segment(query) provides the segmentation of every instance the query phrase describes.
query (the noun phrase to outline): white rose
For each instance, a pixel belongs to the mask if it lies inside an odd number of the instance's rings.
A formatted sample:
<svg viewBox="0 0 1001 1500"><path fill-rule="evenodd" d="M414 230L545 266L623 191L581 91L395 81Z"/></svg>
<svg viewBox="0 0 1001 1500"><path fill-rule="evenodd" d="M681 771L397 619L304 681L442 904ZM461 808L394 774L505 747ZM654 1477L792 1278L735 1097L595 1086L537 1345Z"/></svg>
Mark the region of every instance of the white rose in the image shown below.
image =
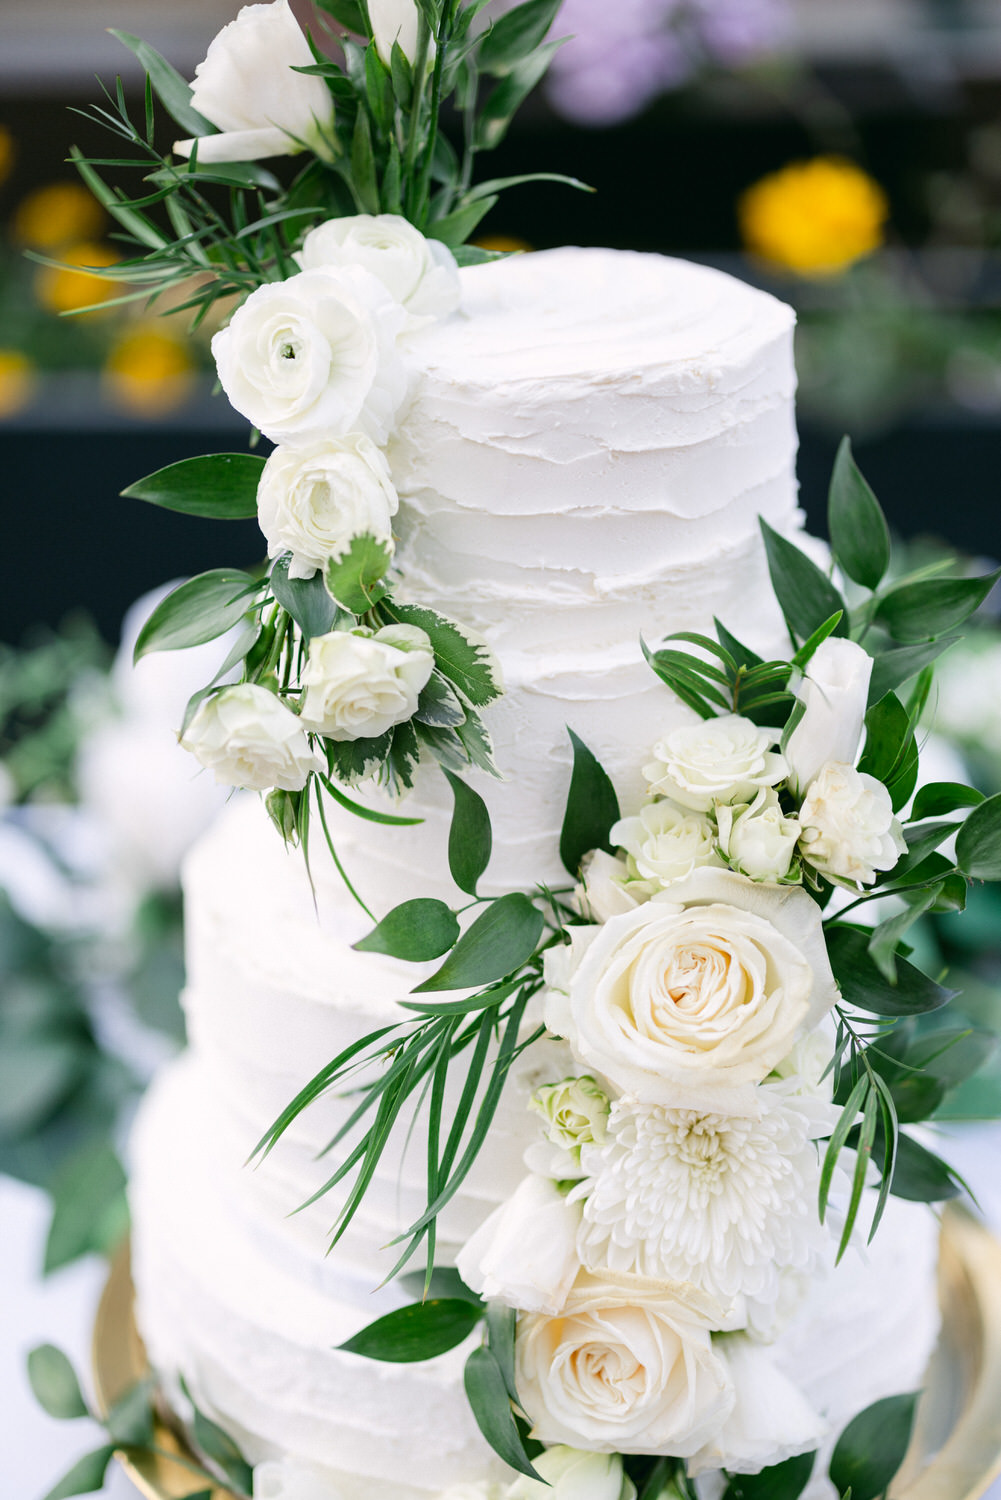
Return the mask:
<svg viewBox="0 0 1001 1500"><path fill-rule="evenodd" d="M868 698L872 659L857 643L844 638L830 637L820 645L807 667L798 695L805 705L804 715L790 737L785 752L792 788L801 793L810 785L826 762L833 761L854 764L860 744Z"/></svg>
<svg viewBox="0 0 1001 1500"><path fill-rule="evenodd" d="M631 1480L624 1474L621 1455L615 1454L584 1452L560 1444L547 1450L532 1462L545 1484L520 1475L505 1491L504 1500L566 1500L635 1500L636 1490Z"/></svg>
<svg viewBox="0 0 1001 1500"><path fill-rule="evenodd" d="M301 721L314 731L337 741L380 737L396 724L409 720L417 709L418 699L433 670L434 656L428 636L419 628L401 625L384 627L374 634L363 628L348 632L333 632L310 641L307 663L300 679L305 690L301 708Z"/></svg>
<svg viewBox="0 0 1001 1500"><path fill-rule="evenodd" d="M464 1282L487 1300L498 1300L516 1309L556 1314L561 1310L580 1267L576 1245L582 1210L580 1204L570 1204L552 1181L533 1173L526 1177L512 1195L494 1211L465 1244L456 1259L456 1267Z"/></svg>
<svg viewBox="0 0 1001 1500"><path fill-rule="evenodd" d="M276 0L272 3L247 5L212 40L205 58L196 68L191 100L193 107L222 133L174 142L175 153L190 158L196 145L200 165L295 154L306 147L324 156L331 154L327 141L334 114L333 100L324 79L291 71L298 67L314 65L315 60L287 0Z"/></svg>
<svg viewBox="0 0 1001 1500"><path fill-rule="evenodd" d="M407 220L396 214L358 215L329 220L308 232L295 259L303 270L358 265L376 277L407 314L407 331L412 331L452 312L458 306L461 292L458 270L453 253L439 241L426 238Z"/></svg>
<svg viewBox="0 0 1001 1500"><path fill-rule="evenodd" d="M698 866L722 864L715 850L715 831L709 818L669 800L661 800L646 805L638 816L620 820L610 831L610 841L627 851L633 876L665 886L688 877Z"/></svg>
<svg viewBox="0 0 1001 1500"><path fill-rule="evenodd" d="M221 383L233 407L275 442L303 446L360 431L382 446L406 393L407 377L395 344L404 315L375 278L357 267L302 272L282 282L268 283L255 290L233 316L229 326L212 337L212 349Z"/></svg>
<svg viewBox="0 0 1001 1500"><path fill-rule="evenodd" d="M539 1088L531 1098L529 1106L545 1120L547 1139L554 1145L579 1155L581 1146L599 1144L605 1140L605 1129L611 1105L608 1095L589 1074L565 1079Z"/></svg>
<svg viewBox="0 0 1001 1500"><path fill-rule="evenodd" d="M264 467L257 494L259 523L268 543L268 554L272 559L290 551L289 577L309 578L344 551L355 536L366 534L390 543L392 536L392 518L398 510L398 496L390 480L387 460L367 436L355 433L300 449L276 447Z"/></svg>
<svg viewBox="0 0 1001 1500"><path fill-rule="evenodd" d="M578 910L601 923L610 917L635 908L638 903L637 897L628 890L629 871L625 861L597 848L587 854L581 864L581 881L575 889L574 898ZM640 886L644 900L652 892Z"/></svg>
<svg viewBox="0 0 1001 1500"><path fill-rule="evenodd" d="M732 1409L734 1395L725 1365L712 1349L708 1326L719 1317L719 1306L692 1288L622 1276L595 1277L582 1272L559 1317L528 1314L519 1319L516 1338L516 1382L520 1400L538 1440L590 1450L689 1457L711 1439Z"/></svg>
<svg viewBox="0 0 1001 1500"><path fill-rule="evenodd" d="M545 1017L548 1029L568 1039L579 1060L640 1101L709 1112L754 1114L757 1108L754 1087L788 1052L801 1028L815 1026L837 998L818 906L801 887L762 885L732 872L703 868L635 911L613 918L602 927L573 929L566 995L554 987L546 994Z"/></svg>
<svg viewBox="0 0 1001 1500"><path fill-rule="evenodd" d="M800 846L804 859L825 875L861 886L874 883L877 871L891 870L907 848L900 825L893 812L890 794L881 782L845 763L829 762L809 786L800 811L800 822L803 829Z"/></svg>
<svg viewBox="0 0 1001 1500"><path fill-rule="evenodd" d="M770 748L777 741L774 732L759 728L746 718L731 714L680 727L670 732L653 747L654 760L642 770L653 791L689 809L707 812L717 803L750 801L760 787L776 784L788 774L785 759Z"/></svg>
<svg viewBox="0 0 1001 1500"><path fill-rule="evenodd" d="M416 57L419 29L419 11L415 0L368 0L368 13L377 52L384 63L390 67L393 44L397 42L409 62L414 63ZM433 61L435 54L435 43L433 36L429 38L428 62Z"/></svg>
<svg viewBox="0 0 1001 1500"><path fill-rule="evenodd" d="M202 701L180 743L205 767L214 771L218 783L258 790L277 788L291 791L303 789L310 771L321 768L317 757L310 748L302 723L274 694L257 684L238 684Z"/></svg>
<svg viewBox="0 0 1001 1500"><path fill-rule="evenodd" d="M768 1350L742 1333L713 1338L713 1347L726 1364L735 1392L735 1406L723 1426L691 1460L688 1467L692 1476L723 1467L731 1473L757 1474L767 1466L778 1464L793 1456L815 1450L826 1436L828 1425L807 1401L801 1390L779 1370Z"/></svg>
<svg viewBox="0 0 1001 1500"><path fill-rule="evenodd" d="M718 811L719 843L731 866L749 878L760 881L780 881L788 875L802 829L797 819L785 816L773 788L761 788L753 802L743 807L719 806Z"/></svg>

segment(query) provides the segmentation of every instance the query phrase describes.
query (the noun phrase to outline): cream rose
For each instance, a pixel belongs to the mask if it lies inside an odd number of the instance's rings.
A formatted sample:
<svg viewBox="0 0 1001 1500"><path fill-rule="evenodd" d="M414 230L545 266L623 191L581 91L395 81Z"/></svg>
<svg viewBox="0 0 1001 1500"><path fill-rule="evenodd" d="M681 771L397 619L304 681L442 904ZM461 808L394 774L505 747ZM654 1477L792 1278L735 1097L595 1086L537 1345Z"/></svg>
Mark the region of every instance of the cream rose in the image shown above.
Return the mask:
<svg viewBox="0 0 1001 1500"><path fill-rule="evenodd" d="M434 657L428 635L415 626L387 626L374 633L362 628L347 632L333 632L310 641L307 663L301 678L304 694L300 714L303 723L312 730L337 741L379 737L395 725L411 718L416 710L419 696L433 671Z"/></svg>
<svg viewBox="0 0 1001 1500"><path fill-rule="evenodd" d="M749 878L759 881L780 881L788 875L801 831L799 820L784 814L774 789L762 788L750 804L743 806L720 805L718 810L719 845L732 867Z"/></svg>
<svg viewBox="0 0 1001 1500"><path fill-rule="evenodd" d="M489 1301L497 1300L520 1310L556 1314L561 1310L580 1267L576 1244L582 1210L580 1204L570 1204L552 1181L533 1173L524 1179L514 1193L497 1208L463 1246L456 1260L456 1267L465 1284Z"/></svg>
<svg viewBox="0 0 1001 1500"><path fill-rule="evenodd" d="M520 1401L533 1426L533 1436L545 1443L564 1443L580 1449L689 1457L717 1433L733 1407L733 1388L725 1367L712 1348L708 1327L719 1317L719 1306L692 1288L622 1276L597 1277L582 1273L558 1318L529 1314L519 1318L516 1340L516 1382Z"/></svg>
<svg viewBox="0 0 1001 1500"><path fill-rule="evenodd" d="M357 267L302 272L282 282L268 283L255 290L234 314L229 326L213 337L212 350L222 385L233 407L275 442L304 446L361 431L382 446L406 392L407 376L395 344L405 316L374 277Z"/></svg>
<svg viewBox="0 0 1001 1500"><path fill-rule="evenodd" d="M803 716L790 737L785 752L793 788L802 793L816 777L824 764L830 761L854 764L859 750L868 698L872 660L862 647L849 639L829 637L817 650L808 665L798 695L805 707Z"/></svg>
<svg viewBox="0 0 1001 1500"><path fill-rule="evenodd" d="M354 433L301 449L278 447L268 458L258 488L258 521L268 543L268 554L272 559L290 551L289 577L309 578L344 551L355 536L367 534L389 543L392 538L392 518L398 510L399 499L390 479L388 463L378 448L363 434Z"/></svg>
<svg viewBox="0 0 1001 1500"><path fill-rule="evenodd" d="M376 277L407 314L407 331L413 331L453 311L459 304L461 290L457 265L451 251L441 242L426 238L402 216L391 214L358 215L329 220L308 232L295 259L303 270L358 265Z"/></svg>
<svg viewBox="0 0 1001 1500"><path fill-rule="evenodd" d="M771 749L777 736L739 715L725 715L671 731L653 747L654 760L642 771L654 791L691 810L706 812L716 803L749 802L760 787L777 784L788 772L783 756Z"/></svg>
<svg viewBox="0 0 1001 1500"><path fill-rule="evenodd" d="M270 4L248 4L212 40L205 58L196 68L191 101L194 108L222 133L174 142L175 153L190 158L197 144L198 162L203 165L295 154L306 148L329 158L334 109L332 97L324 79L292 71L316 61L287 1L277 0Z"/></svg>
<svg viewBox="0 0 1001 1500"><path fill-rule="evenodd" d="M565 1079L539 1088L531 1098L529 1107L541 1116L545 1123L547 1139L556 1146L579 1155L582 1146L603 1143L610 1107L609 1096L589 1074Z"/></svg>
<svg viewBox="0 0 1001 1500"><path fill-rule="evenodd" d="M819 908L801 888L760 885L730 871L701 869L634 911L611 919L602 927L572 929L566 994L554 986L545 997L545 1016L548 1029L566 1038L580 1061L640 1101L703 1111L755 1114L755 1085L787 1054L801 1029L814 1026L833 1004L838 993L829 964ZM549 983L560 982L559 968L550 968Z"/></svg>
<svg viewBox="0 0 1001 1500"><path fill-rule="evenodd" d="M383 62L390 67L393 44L398 43L408 61L414 63L416 56L419 31L419 11L415 0L368 0L368 14L377 51ZM433 37L429 37L428 62L433 61L436 49Z"/></svg>
<svg viewBox="0 0 1001 1500"><path fill-rule="evenodd" d="M907 847L887 789L881 782L843 762L826 764L809 787L800 810L802 833L800 846L804 859L822 874L860 886L874 883L877 871L891 870Z"/></svg>
<svg viewBox="0 0 1001 1500"><path fill-rule="evenodd" d="M202 701L180 743L205 767L212 770L220 784L259 790L278 788L290 791L303 789L310 771L323 768L308 741L302 723L274 694L257 684L238 684Z"/></svg>
<svg viewBox="0 0 1001 1500"><path fill-rule="evenodd" d="M575 889L574 896L576 907L583 914L599 921L635 908L639 898L645 899L653 893L651 889L640 884L635 895L628 888L630 872L625 860L597 848L587 854L581 864L581 880Z"/></svg>
<svg viewBox="0 0 1001 1500"><path fill-rule="evenodd" d="M621 1456L616 1454L585 1452L561 1445L548 1449L533 1461L533 1466L545 1483L541 1483L521 1475L504 1491L504 1500L558 1500L635 1500L636 1490L631 1480L624 1474Z"/></svg>
<svg viewBox="0 0 1001 1500"><path fill-rule="evenodd" d="M629 858L629 873L635 878L654 882L661 887L686 878L699 866L722 864L715 847L715 830L709 818L666 799L645 805L638 816L620 820L610 831L610 841L625 850Z"/></svg>

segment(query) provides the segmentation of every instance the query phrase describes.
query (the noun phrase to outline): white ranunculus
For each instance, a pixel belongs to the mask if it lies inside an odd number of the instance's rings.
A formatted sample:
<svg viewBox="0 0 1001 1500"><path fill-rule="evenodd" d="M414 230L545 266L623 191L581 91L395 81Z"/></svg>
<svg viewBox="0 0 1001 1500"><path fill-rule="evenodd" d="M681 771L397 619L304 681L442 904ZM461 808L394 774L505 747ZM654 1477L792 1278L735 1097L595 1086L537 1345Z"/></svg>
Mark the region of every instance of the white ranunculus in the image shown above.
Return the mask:
<svg viewBox="0 0 1001 1500"><path fill-rule="evenodd" d="M302 447L360 431L382 446L406 393L407 375L395 344L405 316L377 279L358 267L309 271L257 288L235 312L229 326L212 337L212 349L221 383L233 407L273 441Z"/></svg>
<svg viewBox="0 0 1001 1500"><path fill-rule="evenodd" d="M586 1074L567 1078L539 1088L531 1098L529 1107L539 1114L545 1122L547 1139L553 1144L567 1151L579 1153L582 1146L603 1142L610 1108L609 1097L592 1076Z"/></svg>
<svg viewBox="0 0 1001 1500"><path fill-rule="evenodd" d="M665 799L646 804L638 816L621 819L610 831L610 841L625 850L629 858L629 872L634 878L655 882L660 888L686 878L699 866L722 864L715 847L715 829L707 816Z"/></svg>
<svg viewBox="0 0 1001 1500"><path fill-rule="evenodd" d="M907 847L886 787L875 778L846 763L828 762L810 784L800 810L802 832L800 847L804 859L822 874L860 886L872 884L878 871L891 870Z"/></svg>
<svg viewBox="0 0 1001 1500"><path fill-rule="evenodd" d="M702 869L642 906L595 928L574 928L563 961L569 972L549 971L544 1017L550 1030L568 1040L580 1062L642 1102L721 1113L756 1113L754 1087L787 1054L800 1030L815 1026L839 995L829 964L819 908L801 887L761 885L730 871Z"/></svg>
<svg viewBox="0 0 1001 1500"><path fill-rule="evenodd" d="M516 1339L516 1380L519 1397L537 1440L596 1451L689 1457L711 1440L728 1416L735 1398L724 1362L714 1353L708 1329L719 1320L719 1306L693 1288L612 1275L597 1277L581 1273L558 1318L531 1313L519 1318Z"/></svg>
<svg viewBox="0 0 1001 1500"><path fill-rule="evenodd" d="M333 632L310 640L307 663L301 678L304 694L300 712L303 723L312 730L337 741L379 737L395 725L411 718L416 710L419 696L434 668L434 655L427 634L415 626L386 626L374 633L362 628L347 632Z"/></svg>
<svg viewBox="0 0 1001 1500"><path fill-rule="evenodd" d="M767 1348L743 1334L729 1334L713 1338L714 1349L727 1365L735 1393L735 1405L723 1427L689 1462L689 1472L694 1475L721 1468L733 1473L756 1474L791 1457L817 1449L827 1433L829 1427L794 1383L780 1371Z"/></svg>
<svg viewBox="0 0 1001 1500"><path fill-rule="evenodd" d="M774 732L760 728L740 715L730 714L673 729L653 747L654 760L642 770L653 791L691 810L707 812L717 803L750 801L760 787L774 785L783 779L788 772L784 757L771 748L777 740Z"/></svg>
<svg viewBox="0 0 1001 1500"><path fill-rule="evenodd" d="M398 44L409 62L414 63L417 50L420 15L416 0L368 0L368 12L377 51L383 62L389 67L394 41ZM429 63L434 59L436 49L433 35L429 40L427 59Z"/></svg>
<svg viewBox="0 0 1001 1500"><path fill-rule="evenodd" d="M533 1173L525 1178L511 1197L505 1200L471 1236L459 1253L455 1265L466 1284L487 1300L497 1300L520 1310L558 1314L580 1268L576 1243L582 1208L569 1202L552 1181Z"/></svg>
<svg viewBox="0 0 1001 1500"><path fill-rule="evenodd" d="M407 219L395 214L357 215L331 219L308 232L295 259L303 270L358 265L376 277L407 314L407 331L413 331L455 310L462 293L454 254L440 241L426 238Z"/></svg>
<svg viewBox="0 0 1001 1500"><path fill-rule="evenodd" d="M778 797L773 788L762 788L752 803L742 806L719 805L718 812L719 843L731 866L742 874L757 881L780 881L788 875L801 831L798 820L783 813Z"/></svg>
<svg viewBox="0 0 1001 1500"><path fill-rule="evenodd" d="M277 447L266 462L257 491L258 519L272 559L290 551L289 578L310 578L331 559L339 557L355 536L367 534L387 543L392 541L392 518L398 510L398 496L390 480L388 464L383 454L364 434L354 433L303 448Z"/></svg>
<svg viewBox="0 0 1001 1500"><path fill-rule="evenodd" d="M867 704L872 660L862 647L847 638L829 637L818 648L808 665L798 695L806 707L804 715L790 737L785 752L792 787L801 794L815 778L824 764L830 761L854 764L859 750Z"/></svg>
<svg viewBox="0 0 1001 1500"><path fill-rule="evenodd" d="M629 871L624 859L615 857L597 848L587 854L581 864L581 881L575 889L575 900L578 910L601 923L610 917L635 908L639 898L628 889ZM653 892L641 887L643 900Z"/></svg>
<svg viewBox="0 0 1001 1500"><path fill-rule="evenodd" d="M219 784L258 790L277 788L291 791L303 789L310 771L321 767L317 757L310 747L302 723L273 693L255 683L233 685L203 700L180 742L205 767L213 771Z"/></svg>
<svg viewBox="0 0 1001 1500"><path fill-rule="evenodd" d="M548 1449L533 1461L533 1466L545 1482L541 1483L526 1476L520 1476L504 1491L504 1500L558 1500L635 1500L636 1490L631 1480L624 1474L622 1458L617 1454L587 1452L560 1445Z"/></svg>
<svg viewBox="0 0 1001 1500"><path fill-rule="evenodd" d="M196 145L200 165L295 154L306 147L328 157L334 102L324 79L292 71L316 62L287 0L275 0L271 3L246 5L214 38L203 61L196 68L191 100L193 107L222 133L174 142L175 153L190 158Z"/></svg>

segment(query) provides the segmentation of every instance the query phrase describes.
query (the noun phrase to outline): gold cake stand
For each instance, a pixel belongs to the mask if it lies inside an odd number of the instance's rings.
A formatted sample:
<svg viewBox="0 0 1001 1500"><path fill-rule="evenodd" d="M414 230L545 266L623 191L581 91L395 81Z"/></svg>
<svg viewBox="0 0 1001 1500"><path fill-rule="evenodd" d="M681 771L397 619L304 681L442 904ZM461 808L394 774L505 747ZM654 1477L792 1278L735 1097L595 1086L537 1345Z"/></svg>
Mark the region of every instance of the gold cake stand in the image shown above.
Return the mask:
<svg viewBox="0 0 1001 1500"><path fill-rule="evenodd" d="M910 1450L890 1493L892 1500L979 1500L1001 1471L1001 1244L965 1211L951 1206L943 1216L938 1290L943 1314L942 1334L929 1371ZM149 1363L136 1326L128 1249L115 1259L99 1306L93 1340L93 1361L97 1401L103 1412L131 1385L149 1373ZM139 1457L118 1455L127 1473L146 1500L181 1500L199 1488L198 1478L183 1463L191 1455L168 1419L157 1419L155 1442L162 1454ZM219 1486L213 1493L213 1500L231 1500L231 1491Z"/></svg>

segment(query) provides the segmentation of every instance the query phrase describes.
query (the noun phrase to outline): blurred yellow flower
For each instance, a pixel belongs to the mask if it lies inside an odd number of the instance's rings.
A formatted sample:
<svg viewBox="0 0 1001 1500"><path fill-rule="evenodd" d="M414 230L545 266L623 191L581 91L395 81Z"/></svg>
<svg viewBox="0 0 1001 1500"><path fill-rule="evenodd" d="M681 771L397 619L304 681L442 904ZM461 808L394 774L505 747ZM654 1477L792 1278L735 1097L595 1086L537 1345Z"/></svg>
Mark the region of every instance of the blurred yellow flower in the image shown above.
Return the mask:
<svg viewBox="0 0 1001 1500"><path fill-rule="evenodd" d="M488 234L474 240L475 245L479 248L491 251L505 253L530 252L533 247L525 240L519 237L501 234Z"/></svg>
<svg viewBox="0 0 1001 1500"><path fill-rule="evenodd" d="M194 369L185 343L158 325L136 327L121 338L110 351L105 366L104 379L109 396L119 405L139 415L152 416L174 409L188 399L193 385Z"/></svg>
<svg viewBox="0 0 1001 1500"><path fill-rule="evenodd" d="M750 251L773 264L805 276L836 275L882 245L889 208L885 194L877 182L850 161L831 155L791 164L751 185L738 200L738 219L744 243Z"/></svg>
<svg viewBox="0 0 1001 1500"><path fill-rule="evenodd" d="M82 184L70 181L50 184L32 191L20 203L13 217L13 231L16 238L31 248L48 252L75 242L94 240L103 230L106 220L104 210Z"/></svg>
<svg viewBox="0 0 1001 1500"><path fill-rule="evenodd" d="M0 419L9 416L20 410L30 401L36 386L35 366L28 356L16 349L0 348Z"/></svg>
<svg viewBox="0 0 1001 1500"><path fill-rule="evenodd" d="M72 268L108 267L117 263L119 256L111 247L97 243L83 242L64 249L61 254L64 265L39 267L35 283L36 293L41 304L50 311L56 313L73 312L107 300L116 295L120 289L117 282L91 274L86 268L77 270Z"/></svg>
<svg viewBox="0 0 1001 1500"><path fill-rule="evenodd" d="M7 127L0 125L0 183L4 182L9 176L14 164L16 153L14 137Z"/></svg>

